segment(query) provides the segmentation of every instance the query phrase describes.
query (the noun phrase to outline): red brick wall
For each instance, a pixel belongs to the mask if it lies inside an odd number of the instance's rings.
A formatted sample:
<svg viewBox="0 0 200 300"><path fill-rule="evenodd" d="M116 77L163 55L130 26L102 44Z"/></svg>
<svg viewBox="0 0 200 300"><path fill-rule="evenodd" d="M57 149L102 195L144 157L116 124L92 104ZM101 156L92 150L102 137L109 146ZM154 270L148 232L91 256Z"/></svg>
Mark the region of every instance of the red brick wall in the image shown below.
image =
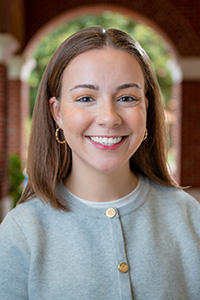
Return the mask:
<svg viewBox="0 0 200 300"><path fill-rule="evenodd" d="M198 0L189 1L187 0L175 0L177 1L171 0L166 1L169 2L171 5L176 7L176 9L182 16L188 24L189 27L190 25L190 29L193 31L200 37L200 18L199 20L200 12L200 1Z"/></svg>
<svg viewBox="0 0 200 300"><path fill-rule="evenodd" d="M181 122L182 116L182 107L181 88L181 84L179 83L173 86L172 96L172 100L170 101L173 101L171 109L173 114L172 133L172 141L173 149L175 157L176 165L175 170L173 170L173 174L175 178L176 181L180 183L181 181L181 136L182 120Z"/></svg>
<svg viewBox="0 0 200 300"><path fill-rule="evenodd" d="M7 192L7 81L6 77L7 77L6 67L2 64L0 64L0 199L6 196Z"/></svg>
<svg viewBox="0 0 200 300"><path fill-rule="evenodd" d="M24 40L25 44L37 33L38 29L51 20L66 12L70 13L74 9L81 11L82 8L90 9L91 6L95 7L96 6L102 7L102 11L107 8L109 9L126 11L127 14L138 15L160 28L173 43L179 54L184 55L200 55L200 34L199 29L200 0L191 1L185 0L172 1L174 0L151 0L153 1L145 0L136 1L128 0L127 1L121 0L104 0L100 1L96 0L91 1L89 0L64 1L60 0L54 1L49 6L49 1L45 0L42 1L38 0L33 1L25 1L25 23L26 23Z"/></svg>
<svg viewBox="0 0 200 300"><path fill-rule="evenodd" d="M9 155L14 154L20 155L20 125L21 119L20 114L21 116L20 109L20 84L21 84L20 80L9 80L8 85L8 142L9 140L8 149L8 153Z"/></svg>
<svg viewBox="0 0 200 300"><path fill-rule="evenodd" d="M183 81L182 84L182 108L181 113L182 117L181 140L181 176L181 185L192 185L193 188L200 187L200 92L200 81L189 82Z"/></svg>
<svg viewBox="0 0 200 300"><path fill-rule="evenodd" d="M28 139L28 132L29 120L30 108L29 110L30 104L30 100L29 87L27 83L25 82L21 82L21 94L20 113L20 117L21 121L20 126L20 156L22 161L22 165L24 166L26 162L27 151Z"/></svg>
<svg viewBox="0 0 200 300"><path fill-rule="evenodd" d="M27 137L28 130L29 114L29 88L28 84L19 80L9 80L8 87L9 92L8 103L8 154L10 155L15 154L19 155L24 165L25 165L26 156L27 152L27 142L28 144Z"/></svg>

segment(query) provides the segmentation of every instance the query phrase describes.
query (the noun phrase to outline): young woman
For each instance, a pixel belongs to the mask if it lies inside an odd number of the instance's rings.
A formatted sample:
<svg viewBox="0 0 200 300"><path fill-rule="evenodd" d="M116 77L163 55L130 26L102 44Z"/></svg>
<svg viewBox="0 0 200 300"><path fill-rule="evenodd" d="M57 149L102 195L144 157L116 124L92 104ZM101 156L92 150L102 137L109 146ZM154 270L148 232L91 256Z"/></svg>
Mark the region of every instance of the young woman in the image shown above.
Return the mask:
<svg viewBox="0 0 200 300"><path fill-rule="evenodd" d="M200 204L180 189L169 175L167 166L165 146L166 141L164 116L159 89L149 58L137 42L125 33L115 29L104 30L100 27L91 27L75 33L61 44L48 64L41 83L34 112L27 165L28 183L17 207L9 213L1 225L0 234L0 290L1 300L10 299L14 300L63 299L77 300L81 299L104 300L112 299L161 300L198 300L200 293Z"/></svg>

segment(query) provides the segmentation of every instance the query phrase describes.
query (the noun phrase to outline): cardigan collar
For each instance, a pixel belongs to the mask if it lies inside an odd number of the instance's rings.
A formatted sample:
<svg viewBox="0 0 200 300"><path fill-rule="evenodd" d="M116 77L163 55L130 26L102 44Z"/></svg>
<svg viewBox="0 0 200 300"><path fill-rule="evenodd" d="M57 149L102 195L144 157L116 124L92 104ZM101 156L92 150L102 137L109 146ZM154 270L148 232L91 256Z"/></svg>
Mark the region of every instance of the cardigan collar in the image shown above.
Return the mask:
<svg viewBox="0 0 200 300"><path fill-rule="evenodd" d="M61 196L62 200L59 200L63 203L62 204L66 205L69 210L75 213L84 214L91 217L104 218L106 217L106 212L108 208L99 208L93 207L83 203L79 200L71 193L68 190L64 185L62 181L57 184L57 190L58 192ZM116 212L116 216L119 215L121 216L129 214L137 210L146 201L148 197L149 185L149 179L145 177L139 176L140 182L140 188L134 200L135 201L128 201L127 204L126 204L121 207L117 208L115 205L110 202L110 208L114 208Z"/></svg>

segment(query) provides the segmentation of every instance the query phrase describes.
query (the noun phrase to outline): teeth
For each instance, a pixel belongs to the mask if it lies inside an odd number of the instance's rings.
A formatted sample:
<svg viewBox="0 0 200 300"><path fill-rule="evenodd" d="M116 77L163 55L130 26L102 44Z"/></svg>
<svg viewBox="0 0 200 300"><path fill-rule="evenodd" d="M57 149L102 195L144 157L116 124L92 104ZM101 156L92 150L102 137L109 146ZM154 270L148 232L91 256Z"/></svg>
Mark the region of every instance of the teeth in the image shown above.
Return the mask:
<svg viewBox="0 0 200 300"><path fill-rule="evenodd" d="M91 139L92 140L97 143L104 145L109 146L119 143L122 139L122 137L118 137L112 138L113 137L108 138L104 137L90 137Z"/></svg>

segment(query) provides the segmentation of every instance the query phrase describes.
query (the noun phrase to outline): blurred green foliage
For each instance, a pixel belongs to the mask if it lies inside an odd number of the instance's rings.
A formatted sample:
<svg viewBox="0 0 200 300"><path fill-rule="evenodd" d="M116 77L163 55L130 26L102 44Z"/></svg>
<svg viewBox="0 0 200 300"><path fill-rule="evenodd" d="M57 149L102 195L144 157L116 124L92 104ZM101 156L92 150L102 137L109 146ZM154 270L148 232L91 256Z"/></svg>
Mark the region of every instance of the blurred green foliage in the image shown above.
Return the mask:
<svg viewBox="0 0 200 300"><path fill-rule="evenodd" d="M21 163L20 159L18 155L11 155L9 159L9 195L12 197L13 201L13 206L15 207L17 203L21 196L23 188L22 186L24 178L25 178L21 169Z"/></svg>
<svg viewBox="0 0 200 300"><path fill-rule="evenodd" d="M165 44L158 34L149 27L141 23L137 23L128 17L118 13L114 13L110 11L106 11L100 15L84 15L60 26L43 38L41 42L35 50L33 55L37 63L37 66L30 76L29 82L31 90L31 113L33 109L38 88L42 75L49 60L52 55L61 42L65 40L69 36L75 32L86 27L95 25L99 25L105 28L117 28L126 32L138 41L148 54L151 60L160 85L164 101L166 103L170 100L172 81L170 71L167 66L167 62L169 61L170 57Z"/></svg>

